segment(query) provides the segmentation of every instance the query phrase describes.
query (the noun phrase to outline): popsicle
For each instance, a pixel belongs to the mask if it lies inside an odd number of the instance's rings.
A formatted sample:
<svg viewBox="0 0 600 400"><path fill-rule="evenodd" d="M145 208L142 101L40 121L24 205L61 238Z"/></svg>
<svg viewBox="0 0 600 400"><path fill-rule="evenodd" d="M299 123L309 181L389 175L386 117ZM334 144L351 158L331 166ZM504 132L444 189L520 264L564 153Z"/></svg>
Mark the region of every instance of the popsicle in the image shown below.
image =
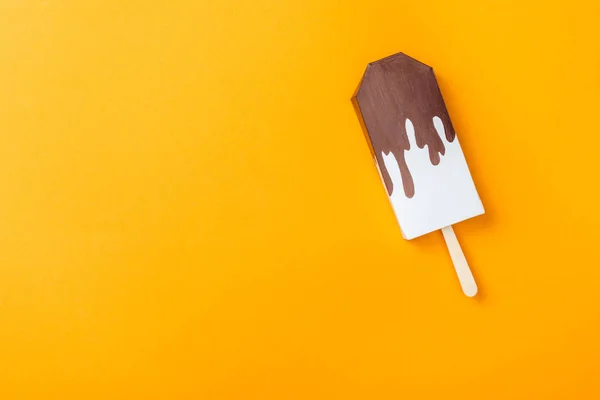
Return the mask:
<svg viewBox="0 0 600 400"><path fill-rule="evenodd" d="M454 130L432 68L402 53L398 53L369 64L352 100L404 238L409 240L441 229L463 291L470 298L477 293L477 286L451 225L485 213L473 181L457 136Z"/></svg>

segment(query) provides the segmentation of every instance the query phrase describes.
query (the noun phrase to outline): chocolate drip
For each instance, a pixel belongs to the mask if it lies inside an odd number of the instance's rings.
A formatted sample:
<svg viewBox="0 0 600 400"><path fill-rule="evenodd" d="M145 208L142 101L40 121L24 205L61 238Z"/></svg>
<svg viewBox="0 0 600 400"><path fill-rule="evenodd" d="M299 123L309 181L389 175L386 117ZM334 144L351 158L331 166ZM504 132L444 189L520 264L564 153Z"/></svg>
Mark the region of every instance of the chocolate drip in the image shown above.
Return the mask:
<svg viewBox="0 0 600 400"><path fill-rule="evenodd" d="M440 156L445 154L444 144L438 135L433 124L433 117L438 116L444 124L446 139L450 142L454 141L455 134L432 68L402 53L399 53L373 63L369 64L354 98L371 145L389 195L393 193L393 184L385 167L382 157L382 152L386 154L393 153L399 165L403 183L405 195L410 198L414 196L414 183L404 156L404 151L411 149L405 129L406 118L410 119L414 126L417 146L421 148L428 146L430 160L433 165L439 165Z"/></svg>

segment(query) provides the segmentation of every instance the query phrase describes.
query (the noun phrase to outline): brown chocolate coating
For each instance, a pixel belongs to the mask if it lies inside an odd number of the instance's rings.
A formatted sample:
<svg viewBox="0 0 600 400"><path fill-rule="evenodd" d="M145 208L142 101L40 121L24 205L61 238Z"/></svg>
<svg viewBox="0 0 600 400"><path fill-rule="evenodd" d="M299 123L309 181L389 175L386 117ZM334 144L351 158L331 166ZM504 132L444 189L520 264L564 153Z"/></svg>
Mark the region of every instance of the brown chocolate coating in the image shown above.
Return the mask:
<svg viewBox="0 0 600 400"><path fill-rule="evenodd" d="M400 167L405 195L410 198L414 196L414 183L404 156L404 151L409 150L410 146L405 129L406 118L410 119L414 127L417 146L422 149L427 144L431 163L436 166L440 161L440 154L445 155L445 147L433 125L433 117L438 116L444 124L446 137L449 142L454 141L455 133L432 68L402 53L394 55L369 64L353 100L378 164L389 195L394 191L393 184L383 162L382 153L393 153Z"/></svg>

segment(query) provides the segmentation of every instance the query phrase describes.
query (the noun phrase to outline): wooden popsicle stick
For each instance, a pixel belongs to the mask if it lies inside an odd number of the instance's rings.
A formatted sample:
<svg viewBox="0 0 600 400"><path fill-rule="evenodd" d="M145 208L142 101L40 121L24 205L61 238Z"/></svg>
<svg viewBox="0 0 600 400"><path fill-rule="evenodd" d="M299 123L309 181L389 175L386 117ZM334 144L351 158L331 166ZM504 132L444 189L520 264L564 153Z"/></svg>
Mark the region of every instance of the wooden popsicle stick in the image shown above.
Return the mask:
<svg viewBox="0 0 600 400"><path fill-rule="evenodd" d="M456 236L452 227L453 226L447 226L441 229L443 235L457 274L460 284L465 295L469 297L473 297L477 294L478 288L467 262Z"/></svg>

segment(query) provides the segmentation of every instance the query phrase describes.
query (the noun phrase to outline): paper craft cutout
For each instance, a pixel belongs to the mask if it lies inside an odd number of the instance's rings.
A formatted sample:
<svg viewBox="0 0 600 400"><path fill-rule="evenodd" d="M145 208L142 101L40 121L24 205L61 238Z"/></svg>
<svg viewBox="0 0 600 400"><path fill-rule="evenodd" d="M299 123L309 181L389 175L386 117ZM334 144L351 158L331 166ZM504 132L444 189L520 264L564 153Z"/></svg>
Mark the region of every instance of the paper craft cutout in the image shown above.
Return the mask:
<svg viewBox="0 0 600 400"><path fill-rule="evenodd" d="M432 68L402 53L398 53L368 65L353 101L380 174L404 237L409 240L445 227L444 236L448 240L456 241L450 225L484 213L484 209L476 190L464 156L450 119ZM475 294L477 289L473 280L474 290Z"/></svg>

